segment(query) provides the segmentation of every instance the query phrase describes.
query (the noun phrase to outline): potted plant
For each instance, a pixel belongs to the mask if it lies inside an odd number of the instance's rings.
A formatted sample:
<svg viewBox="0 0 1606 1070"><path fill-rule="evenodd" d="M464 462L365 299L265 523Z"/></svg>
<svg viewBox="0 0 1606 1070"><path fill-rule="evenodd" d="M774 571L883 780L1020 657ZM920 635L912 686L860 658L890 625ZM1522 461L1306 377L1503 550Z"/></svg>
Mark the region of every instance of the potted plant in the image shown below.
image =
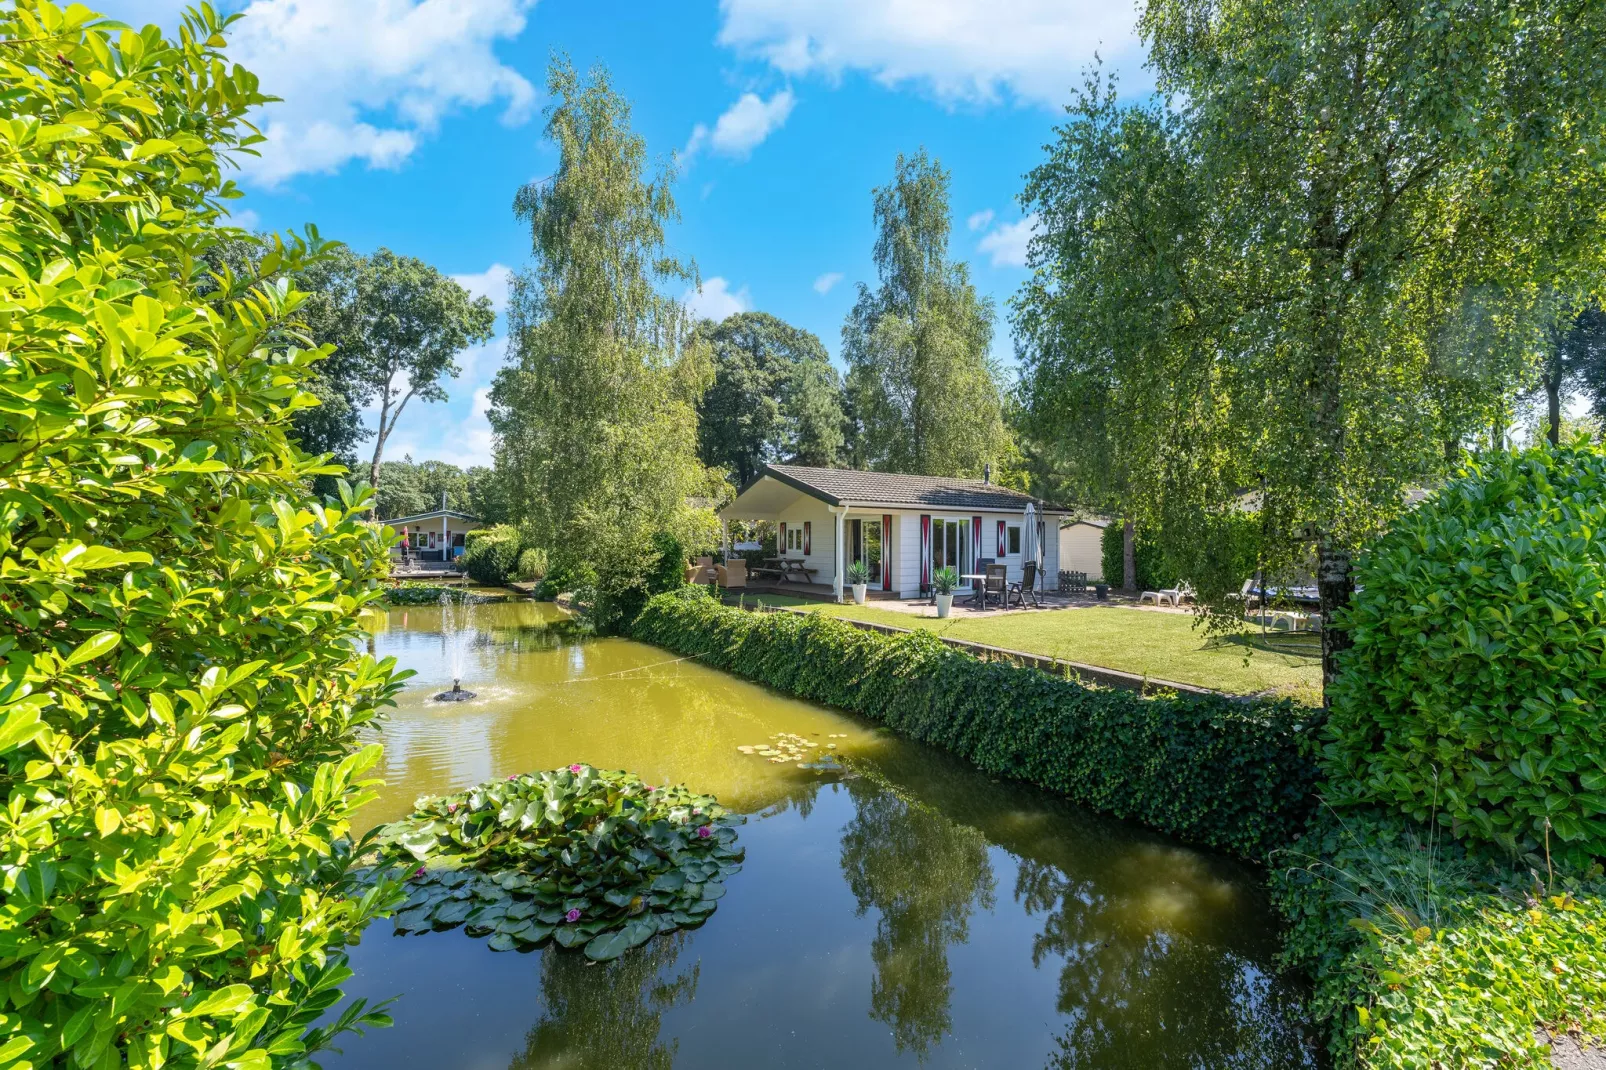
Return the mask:
<svg viewBox="0 0 1606 1070"><path fill-rule="evenodd" d="M958 577L955 569L951 567L944 567L936 570L932 577L932 585L935 596L938 618L947 618L950 612L953 598L953 593L958 583Z"/></svg>
<svg viewBox="0 0 1606 1070"><path fill-rule="evenodd" d="M847 570L847 576L852 587L853 602L858 605L865 604L867 593L867 587L870 576L867 566L861 562L854 562Z"/></svg>

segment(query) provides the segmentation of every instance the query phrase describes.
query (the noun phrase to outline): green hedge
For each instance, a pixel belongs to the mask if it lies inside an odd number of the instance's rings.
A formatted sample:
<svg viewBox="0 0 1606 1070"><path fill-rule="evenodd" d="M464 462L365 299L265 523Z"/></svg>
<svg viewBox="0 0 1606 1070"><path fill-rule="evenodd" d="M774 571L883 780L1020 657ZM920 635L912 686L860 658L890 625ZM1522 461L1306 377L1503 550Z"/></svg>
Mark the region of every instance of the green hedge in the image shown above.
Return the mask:
<svg viewBox="0 0 1606 1070"><path fill-rule="evenodd" d="M1126 691L1093 689L1064 678L960 653L923 630L898 637L862 630L820 614L752 613L719 604L697 587L652 598L631 629L634 636L803 698L863 714L915 739L946 748L989 773L1034 783L1092 809L1142 823L1186 841L1257 859L1292 839L1311 811L1316 768L1302 746L1303 710L1287 702L1246 703L1214 698L1145 698Z"/></svg>
<svg viewBox="0 0 1606 1070"><path fill-rule="evenodd" d="M1388 805L1505 848L1579 869L1606 855L1606 679L1601 637L1606 631L1606 451L1579 446L1487 455L1470 461L1465 470L1392 527L1356 563L1357 596L1340 622L1353 637L1333 687L1328 748L1336 799Z"/></svg>
<svg viewBox="0 0 1606 1070"><path fill-rule="evenodd" d="M461 561L464 570L475 582L491 586L504 586L512 579L525 543L518 529L510 525L499 525L489 529L482 529L474 533L477 537L472 541L465 539L465 548Z"/></svg>
<svg viewBox="0 0 1606 1070"><path fill-rule="evenodd" d="M1176 573L1167 563L1162 548L1140 529L1134 535L1134 561L1137 589L1163 589L1175 586L1178 581ZM1122 522L1118 519L1111 522L1104 530L1101 537L1101 553L1104 580L1113 586L1121 586L1124 578L1124 539Z"/></svg>

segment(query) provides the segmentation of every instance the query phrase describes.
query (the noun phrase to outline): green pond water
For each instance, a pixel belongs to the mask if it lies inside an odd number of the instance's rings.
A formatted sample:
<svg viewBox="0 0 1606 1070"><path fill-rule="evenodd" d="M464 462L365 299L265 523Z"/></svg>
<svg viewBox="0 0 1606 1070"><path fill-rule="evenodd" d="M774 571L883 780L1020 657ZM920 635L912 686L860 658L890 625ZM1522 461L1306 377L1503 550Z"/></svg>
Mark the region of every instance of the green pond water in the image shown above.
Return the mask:
<svg viewBox="0 0 1606 1070"><path fill-rule="evenodd" d="M750 819L739 831L747 861L706 926L661 937L605 966L557 948L499 954L460 930L401 937L380 921L353 950L348 996L399 997L393 1027L343 1039L343 1054L320 1058L325 1067L531 1070L535 1068L872 1067L1284 1068L1316 1065L1293 988L1272 971L1278 928L1255 870L1078 809L1035 789L995 781L941 752L898 738L868 722L788 698L641 643L585 637L550 604L481 605L463 676L478 698L454 705L430 700L452 681L437 608L396 609L374 619L373 649L418 672L383 730L386 788L364 815L373 824L405 815L416 797L580 760L706 791ZM808 755L841 754L844 770L819 772L740 751L784 732L816 741Z"/></svg>

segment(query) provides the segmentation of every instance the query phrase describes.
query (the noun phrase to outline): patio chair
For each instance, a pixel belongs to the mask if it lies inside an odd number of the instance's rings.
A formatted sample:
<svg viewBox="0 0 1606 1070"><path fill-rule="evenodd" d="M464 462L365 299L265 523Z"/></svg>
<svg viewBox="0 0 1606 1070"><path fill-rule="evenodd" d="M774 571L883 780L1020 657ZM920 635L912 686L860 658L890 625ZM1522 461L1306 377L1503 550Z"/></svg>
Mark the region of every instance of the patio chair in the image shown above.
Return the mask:
<svg viewBox="0 0 1606 1070"><path fill-rule="evenodd" d="M1255 577L1252 576L1245 580L1240 592L1240 598L1246 610L1257 607L1261 601L1255 585Z"/></svg>
<svg viewBox="0 0 1606 1070"><path fill-rule="evenodd" d="M723 588L745 588L747 581L747 571L745 559L732 559L715 568L716 578L718 585Z"/></svg>
<svg viewBox="0 0 1606 1070"><path fill-rule="evenodd" d="M1146 590L1140 593L1139 601L1139 605L1152 601L1157 607L1163 604L1162 599L1168 597L1167 592L1150 590Z"/></svg>
<svg viewBox="0 0 1606 1070"><path fill-rule="evenodd" d="M706 584L712 582L716 579L716 573L711 556L706 555L699 558L696 563L686 570L685 581L689 584Z"/></svg>
<svg viewBox="0 0 1606 1070"><path fill-rule="evenodd" d="M982 591L983 597L982 606L985 610L987 599L996 598L1001 606L1005 604L1008 589L1007 572L1007 565L995 563L986 566L984 570L985 576L984 585Z"/></svg>
<svg viewBox="0 0 1606 1070"><path fill-rule="evenodd" d="M1009 608L1011 598L1019 605L1024 606L1029 593L1033 607L1042 607L1035 588L1037 566L1035 561L1028 561L1023 564L1022 580L1008 584L1005 596L1004 607Z"/></svg>

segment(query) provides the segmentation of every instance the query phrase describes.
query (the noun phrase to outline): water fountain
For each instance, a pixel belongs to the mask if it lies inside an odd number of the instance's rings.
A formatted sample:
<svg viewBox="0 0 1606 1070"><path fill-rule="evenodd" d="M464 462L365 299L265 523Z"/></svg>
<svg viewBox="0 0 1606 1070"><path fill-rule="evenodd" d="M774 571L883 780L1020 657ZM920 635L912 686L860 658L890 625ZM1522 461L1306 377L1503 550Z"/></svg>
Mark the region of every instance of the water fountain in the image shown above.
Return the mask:
<svg viewBox="0 0 1606 1070"><path fill-rule="evenodd" d="M473 699L476 693L462 689L461 680L466 666L467 652L475 634L474 603L465 599L460 601L452 598L450 592L443 591L440 600L442 619L442 653L451 672L453 684L451 689L434 695L436 701L459 702Z"/></svg>

